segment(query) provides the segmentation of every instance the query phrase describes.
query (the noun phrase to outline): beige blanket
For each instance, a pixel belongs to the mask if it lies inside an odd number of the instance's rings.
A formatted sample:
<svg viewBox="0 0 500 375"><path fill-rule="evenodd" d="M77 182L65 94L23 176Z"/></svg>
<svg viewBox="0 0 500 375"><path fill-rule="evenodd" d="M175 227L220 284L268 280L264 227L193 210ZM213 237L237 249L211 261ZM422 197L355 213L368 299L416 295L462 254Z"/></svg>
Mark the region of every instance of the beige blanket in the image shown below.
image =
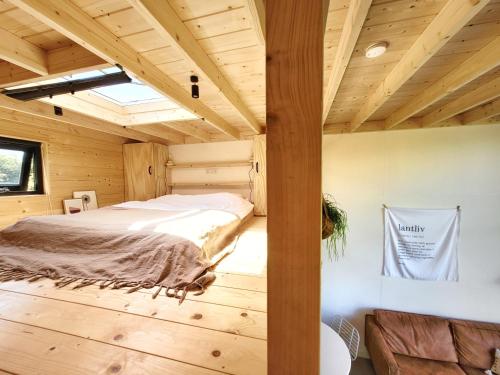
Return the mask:
<svg viewBox="0 0 500 375"><path fill-rule="evenodd" d="M104 287L111 286L115 288L130 287L129 291L158 286L155 296L165 287L167 295L183 299L188 290L203 290L215 278L209 270L211 263L200 247L203 241L211 243L210 234L223 224L229 224L236 219L214 213L220 220L209 223L205 212L178 211L174 212L134 209L105 208L73 215L44 216L27 218L0 232L0 281L26 279L35 280L44 276L57 280L56 285L61 287L70 284L75 288L97 283ZM183 230L190 235L182 235Z"/></svg>

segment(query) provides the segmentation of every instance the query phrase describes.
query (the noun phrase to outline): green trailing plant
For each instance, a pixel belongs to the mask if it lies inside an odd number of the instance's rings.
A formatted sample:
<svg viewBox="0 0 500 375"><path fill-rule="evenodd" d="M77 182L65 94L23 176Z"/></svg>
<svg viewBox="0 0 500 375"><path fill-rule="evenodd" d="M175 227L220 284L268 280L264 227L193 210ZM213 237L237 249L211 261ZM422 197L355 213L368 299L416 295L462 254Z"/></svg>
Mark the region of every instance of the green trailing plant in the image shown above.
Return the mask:
<svg viewBox="0 0 500 375"><path fill-rule="evenodd" d="M347 216L345 211L339 208L333 196L329 194L323 194L323 215L322 238L326 240L326 245L330 260L339 258L340 254L343 256L346 243L346 235L348 227L347 222Z"/></svg>

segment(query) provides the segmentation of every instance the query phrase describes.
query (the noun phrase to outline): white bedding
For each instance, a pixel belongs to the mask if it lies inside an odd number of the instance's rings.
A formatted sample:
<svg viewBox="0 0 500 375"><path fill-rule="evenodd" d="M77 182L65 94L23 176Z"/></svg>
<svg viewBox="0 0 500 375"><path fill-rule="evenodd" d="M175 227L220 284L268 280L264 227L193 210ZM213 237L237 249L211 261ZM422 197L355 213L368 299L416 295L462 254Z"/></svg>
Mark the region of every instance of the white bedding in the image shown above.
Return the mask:
<svg viewBox="0 0 500 375"><path fill-rule="evenodd" d="M177 194L167 195L146 201L131 201L122 203L114 206L120 208L133 208L172 211L207 210L218 210L232 213L241 219L247 217L253 209L253 204L238 195L224 192L220 193L193 195L181 195Z"/></svg>

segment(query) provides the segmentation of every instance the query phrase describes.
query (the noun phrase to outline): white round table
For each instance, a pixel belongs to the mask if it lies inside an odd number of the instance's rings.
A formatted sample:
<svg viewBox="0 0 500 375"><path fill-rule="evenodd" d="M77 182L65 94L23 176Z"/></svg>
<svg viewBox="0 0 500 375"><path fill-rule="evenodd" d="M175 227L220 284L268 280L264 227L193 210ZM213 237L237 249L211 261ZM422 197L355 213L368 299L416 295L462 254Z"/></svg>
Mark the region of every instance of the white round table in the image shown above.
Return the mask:
<svg viewBox="0 0 500 375"><path fill-rule="evenodd" d="M320 375L348 375L351 368L351 359L349 351L343 340L341 338L332 328L325 324L321 322L321 368Z"/></svg>

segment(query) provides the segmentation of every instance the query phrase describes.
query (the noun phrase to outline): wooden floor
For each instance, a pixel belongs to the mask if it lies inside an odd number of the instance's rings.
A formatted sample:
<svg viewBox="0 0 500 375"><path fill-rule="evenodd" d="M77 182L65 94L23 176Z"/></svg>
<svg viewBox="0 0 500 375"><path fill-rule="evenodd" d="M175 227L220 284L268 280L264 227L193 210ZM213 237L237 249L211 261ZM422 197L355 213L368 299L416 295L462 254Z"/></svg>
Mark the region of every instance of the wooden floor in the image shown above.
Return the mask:
<svg viewBox="0 0 500 375"><path fill-rule="evenodd" d="M0 374L134 374L201 375L230 374L253 375L266 374L266 297L266 219L254 218L236 243L235 251L222 261L217 268L217 280L202 296L190 295L180 307L177 300L161 296L153 300L148 289L127 295L122 290L101 290L93 286L77 290L53 288L53 281L47 280L30 283L24 281L0 283Z"/></svg>

